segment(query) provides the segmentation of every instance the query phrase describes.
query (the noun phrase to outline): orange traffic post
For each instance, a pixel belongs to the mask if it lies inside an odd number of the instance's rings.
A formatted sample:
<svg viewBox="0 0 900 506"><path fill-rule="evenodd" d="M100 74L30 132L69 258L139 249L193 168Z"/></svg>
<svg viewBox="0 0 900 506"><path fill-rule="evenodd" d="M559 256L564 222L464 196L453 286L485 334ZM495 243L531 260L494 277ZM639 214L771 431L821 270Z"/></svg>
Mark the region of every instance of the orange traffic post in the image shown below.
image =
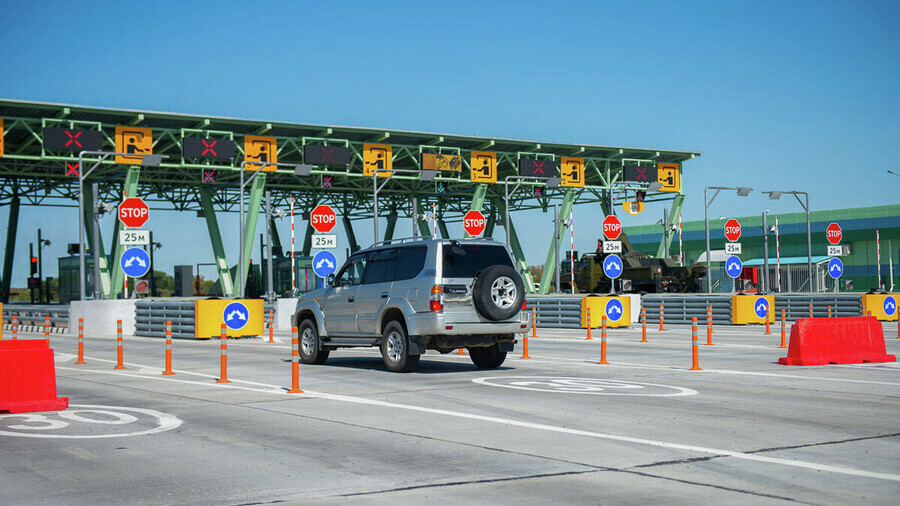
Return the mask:
<svg viewBox="0 0 900 506"><path fill-rule="evenodd" d="M900 339L900 320L898 320L898 330L897 339Z"/></svg>
<svg viewBox="0 0 900 506"><path fill-rule="evenodd" d="M809 303L809 318L813 318L814 317L813 312L813 303L811 300Z"/></svg>
<svg viewBox="0 0 900 506"><path fill-rule="evenodd" d="M298 327L292 327L292 354L291 358L292 366L292 386L288 393L304 393L304 391L299 388L299 346Z"/></svg>
<svg viewBox="0 0 900 506"><path fill-rule="evenodd" d="M866 316L870 317L874 316L873 315L872 311L867 311L866 314Z"/></svg>
<svg viewBox="0 0 900 506"><path fill-rule="evenodd" d="M117 365L113 369L126 369L123 362L123 339L122 324L122 320L117 320Z"/></svg>
<svg viewBox="0 0 900 506"><path fill-rule="evenodd" d="M781 322L781 343L779 348L787 348L786 341L786 313L785 309L782 309Z"/></svg>
<svg viewBox="0 0 900 506"><path fill-rule="evenodd" d="M586 309L586 318L587 332L585 341L586 340L592 340L591 333L591 312L589 307L587 308Z"/></svg>
<svg viewBox="0 0 900 506"><path fill-rule="evenodd" d="M161 375L173 375L175 374L172 369L172 325L171 321L166 321L166 328L165 357L165 370Z"/></svg>
<svg viewBox="0 0 900 506"><path fill-rule="evenodd" d="M463 348L459 348L456 354L459 355L466 355L466 353Z"/></svg>
<svg viewBox="0 0 900 506"><path fill-rule="evenodd" d="M524 359L531 359L531 358L528 353L528 336L526 333L523 337L523 353L521 357L519 358Z"/></svg>
<svg viewBox="0 0 900 506"><path fill-rule="evenodd" d="M641 342L648 342L647 337L647 329L646 325L647 321L646 314L646 308L642 307L641 309L642 329L642 338Z"/></svg>
<svg viewBox="0 0 900 506"><path fill-rule="evenodd" d="M771 335L770 327L770 323L769 318L771 309L767 304L766 308L765 323L765 331L764 335Z"/></svg>
<svg viewBox="0 0 900 506"><path fill-rule="evenodd" d="M712 337L713 332L712 313L712 306L708 304L707 313L707 342L704 344L708 346L713 346Z"/></svg>
<svg viewBox="0 0 900 506"><path fill-rule="evenodd" d="M606 316L602 314L601 321L601 360L596 364L603 365L608 364L607 358L607 341L606 320Z"/></svg>
<svg viewBox="0 0 900 506"><path fill-rule="evenodd" d="M84 349L83 345L84 335L83 318L79 318L78 325L78 356L77 360L74 364L85 364L83 353Z"/></svg>
<svg viewBox="0 0 900 506"><path fill-rule="evenodd" d="M274 343L274 318L273 314L274 314L273 310L269 310L268 321L269 339L268 343Z"/></svg>
<svg viewBox="0 0 900 506"><path fill-rule="evenodd" d="M702 370L699 366L698 336L697 319L696 317L692 317L692 366L689 370Z"/></svg>
<svg viewBox="0 0 900 506"><path fill-rule="evenodd" d="M220 344L220 377L215 383L230 383L227 377L227 333L226 326L223 322L221 325Z"/></svg>
<svg viewBox="0 0 900 506"><path fill-rule="evenodd" d="M12 318L12 340L17 340L17 332L18 324L17 315L13 315Z"/></svg>
<svg viewBox="0 0 900 506"><path fill-rule="evenodd" d="M828 313L827 311L828 318L831 318L832 316L832 307L833 306L829 305L827 306L828 310Z"/></svg>
<svg viewBox="0 0 900 506"><path fill-rule="evenodd" d="M659 331L664 331L664 307L662 303L659 306L660 317L659 318Z"/></svg>
<svg viewBox="0 0 900 506"><path fill-rule="evenodd" d="M536 338L537 337L536 328L536 307L533 307L532 310L533 314L532 315L532 337Z"/></svg>
<svg viewBox="0 0 900 506"><path fill-rule="evenodd" d="M50 318L49 316L45 316L44 330L44 334L45 340L49 348L50 344L50 330L49 332L50 324Z"/></svg>

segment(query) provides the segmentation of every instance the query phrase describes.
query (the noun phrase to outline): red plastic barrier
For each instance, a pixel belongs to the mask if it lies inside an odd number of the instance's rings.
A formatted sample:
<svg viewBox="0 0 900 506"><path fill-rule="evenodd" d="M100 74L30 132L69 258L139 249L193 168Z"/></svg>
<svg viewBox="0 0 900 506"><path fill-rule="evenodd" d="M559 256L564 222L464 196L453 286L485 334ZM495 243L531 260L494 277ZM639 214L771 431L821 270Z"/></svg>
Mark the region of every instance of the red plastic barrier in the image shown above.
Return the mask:
<svg viewBox="0 0 900 506"><path fill-rule="evenodd" d="M784 365L817 365L874 362L896 362L896 356L887 354L881 324L875 317L841 317L837 318L798 319L791 328L788 356L779 358L778 363Z"/></svg>
<svg viewBox="0 0 900 506"><path fill-rule="evenodd" d="M44 340L18 340L14 341L0 341L0 412L18 413L27 412L65 410L68 406L68 398L56 396L56 380L53 353Z"/></svg>

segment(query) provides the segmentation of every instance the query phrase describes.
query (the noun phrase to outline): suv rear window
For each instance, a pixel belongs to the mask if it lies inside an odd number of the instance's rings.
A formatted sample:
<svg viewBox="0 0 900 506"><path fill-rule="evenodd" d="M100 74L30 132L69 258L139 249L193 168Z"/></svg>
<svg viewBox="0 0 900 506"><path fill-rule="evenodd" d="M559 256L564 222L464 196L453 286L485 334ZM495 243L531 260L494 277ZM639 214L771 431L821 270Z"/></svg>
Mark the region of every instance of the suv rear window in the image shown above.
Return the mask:
<svg viewBox="0 0 900 506"><path fill-rule="evenodd" d="M513 267L510 258L505 248L501 246L491 245L465 244L457 245L445 244L443 259L443 278L471 278L479 271L498 264Z"/></svg>

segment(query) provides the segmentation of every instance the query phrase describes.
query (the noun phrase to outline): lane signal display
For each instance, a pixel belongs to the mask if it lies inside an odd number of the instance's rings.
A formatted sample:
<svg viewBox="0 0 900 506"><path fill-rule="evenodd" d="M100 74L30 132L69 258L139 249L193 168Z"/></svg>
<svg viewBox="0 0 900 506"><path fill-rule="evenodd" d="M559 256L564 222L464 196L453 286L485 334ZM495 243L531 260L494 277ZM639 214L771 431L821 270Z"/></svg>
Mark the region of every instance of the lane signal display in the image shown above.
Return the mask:
<svg viewBox="0 0 900 506"><path fill-rule="evenodd" d="M97 130L72 129L55 127L47 127L43 129L43 144L45 149L81 151L99 151L102 147L102 133Z"/></svg>
<svg viewBox="0 0 900 506"><path fill-rule="evenodd" d="M124 126L116 126L115 133L115 148L117 153L136 154L153 154L153 144L152 129L147 128ZM116 163L121 164L125 164L140 165L143 159L141 156L120 156L116 155Z"/></svg>
<svg viewBox="0 0 900 506"><path fill-rule="evenodd" d="M314 165L349 165L351 161L351 152L349 148L341 146L332 146L308 144L304 146L304 163Z"/></svg>
<svg viewBox="0 0 900 506"><path fill-rule="evenodd" d="M519 160L519 175L526 177L548 178L553 177L557 177L559 174L559 168L556 161L552 160L545 160L527 159L523 158Z"/></svg>
<svg viewBox="0 0 900 506"><path fill-rule="evenodd" d="M185 137L182 142L183 154L184 158L199 158L229 160L234 159L234 141L226 139L210 139L190 137Z"/></svg>
<svg viewBox="0 0 900 506"><path fill-rule="evenodd" d="M277 138L268 136L253 136L249 135L244 137L244 159L248 162L277 163ZM260 170L261 166L264 172L275 172L278 168L273 165L263 166L259 164L251 163L247 163L244 170Z"/></svg>
<svg viewBox="0 0 900 506"><path fill-rule="evenodd" d="M650 166L641 166L634 164L624 166L623 177L624 181L643 183L647 183L658 182L657 168Z"/></svg>
<svg viewBox="0 0 900 506"><path fill-rule="evenodd" d="M393 172L389 172L392 168L392 146L385 144L364 143L363 148L363 172L365 176L371 177L379 170L378 177L389 177Z"/></svg>
<svg viewBox="0 0 900 506"><path fill-rule="evenodd" d="M462 168L462 157L459 155L424 153L422 155L422 170L439 171L451 171L460 172Z"/></svg>
<svg viewBox="0 0 900 506"><path fill-rule="evenodd" d="M470 156L470 181L480 183L497 183L497 154L494 152L478 151L471 151Z"/></svg>
<svg viewBox="0 0 900 506"><path fill-rule="evenodd" d="M585 183L585 176L584 159L579 157L561 157L561 167L560 171L561 177L561 186L566 187L584 187Z"/></svg>

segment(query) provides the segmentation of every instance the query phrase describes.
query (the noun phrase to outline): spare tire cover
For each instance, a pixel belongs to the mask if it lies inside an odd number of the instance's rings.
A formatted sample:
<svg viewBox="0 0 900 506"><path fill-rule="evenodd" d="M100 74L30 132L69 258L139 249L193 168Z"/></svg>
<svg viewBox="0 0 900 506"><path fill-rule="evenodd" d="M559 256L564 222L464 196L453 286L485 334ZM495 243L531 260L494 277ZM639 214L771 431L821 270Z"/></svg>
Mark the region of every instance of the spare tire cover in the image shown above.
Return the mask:
<svg viewBox="0 0 900 506"><path fill-rule="evenodd" d="M487 319L495 321L506 320L516 315L521 309L525 293L523 283L520 276L516 270L509 266L501 265L495 265L482 271L476 276L472 293L474 304L478 312Z"/></svg>

